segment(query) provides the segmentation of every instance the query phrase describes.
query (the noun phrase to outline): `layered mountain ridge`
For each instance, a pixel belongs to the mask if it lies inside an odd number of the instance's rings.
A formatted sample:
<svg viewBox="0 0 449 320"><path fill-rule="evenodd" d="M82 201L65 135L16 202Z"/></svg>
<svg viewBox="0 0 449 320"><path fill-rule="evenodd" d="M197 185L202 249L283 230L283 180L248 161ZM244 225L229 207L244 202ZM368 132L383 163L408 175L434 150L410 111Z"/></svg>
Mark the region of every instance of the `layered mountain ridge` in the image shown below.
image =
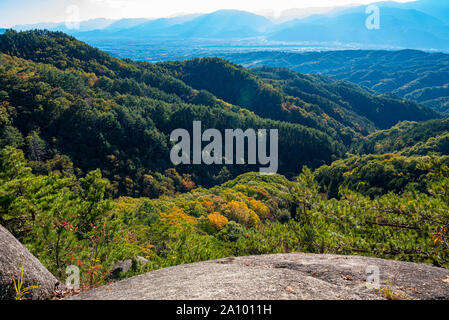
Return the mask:
<svg viewBox="0 0 449 320"><path fill-rule="evenodd" d="M441 116L425 106L392 98L379 96L352 84L322 77L301 75L284 69L264 69L253 71L217 58L207 58L188 61L157 64L120 60L64 34L41 31L19 33L8 31L0 37L1 75L0 93L3 105L2 144L25 148L28 157L37 163L38 170L48 170L40 163L53 160L62 155L67 155L77 168L84 172L100 167L110 180L117 182L117 193L139 194L144 190L142 182L150 172L162 172L172 167L169 154L171 144L169 138L171 131L178 128L191 130L193 121L201 120L204 128L216 128L220 130L231 128L279 128L279 167L282 174L293 175L303 165L316 167L339 158L352 143L376 129L386 129L402 120L423 121ZM222 166L212 166L207 169L187 166L179 168L183 174L192 174L197 183L211 185L221 181ZM232 166L230 176L257 169L250 166Z"/></svg>
<svg viewBox="0 0 449 320"><path fill-rule="evenodd" d="M49 23L15 26L15 30L47 29L69 33L83 40L102 45L102 41L115 39L139 41L150 41L162 38L183 41L202 40L207 42L229 40L240 41L250 39L256 43L294 43L301 45L319 44L332 47L381 48L395 49L410 48L428 50L448 50L449 30L449 7L445 2L428 0L407 3L385 2L373 3L379 10L380 25L373 29L366 27L366 22L369 17L365 6L338 7L328 12L309 15L293 14L285 22L281 17L278 21L253 13L236 10L222 10L205 14L194 14L167 18L151 19L131 19L113 20L100 18L81 22L79 28L71 29L64 23Z"/></svg>

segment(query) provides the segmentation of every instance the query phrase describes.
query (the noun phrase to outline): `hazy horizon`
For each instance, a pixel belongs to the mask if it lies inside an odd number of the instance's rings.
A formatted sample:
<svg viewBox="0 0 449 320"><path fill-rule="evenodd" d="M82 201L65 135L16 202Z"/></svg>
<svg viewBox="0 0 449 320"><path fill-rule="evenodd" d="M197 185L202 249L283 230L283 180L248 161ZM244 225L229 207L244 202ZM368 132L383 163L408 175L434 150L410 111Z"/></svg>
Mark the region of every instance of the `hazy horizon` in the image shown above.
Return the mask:
<svg viewBox="0 0 449 320"><path fill-rule="evenodd" d="M83 21L101 18L116 20L130 18L142 18L153 19L190 14L203 14L221 10L239 10L276 17L287 10L296 9L333 8L344 6L357 5L374 3L380 1L366 0L279 0L274 3L268 0L250 1L229 0L225 2L219 1L194 0L187 2L180 0L168 0L161 4L146 0L67 0L45 0L38 3L27 0L6 1L0 0L0 19L2 28L9 28L19 25L43 23L60 23L69 19ZM412 2L417 0L394 0L399 3Z"/></svg>

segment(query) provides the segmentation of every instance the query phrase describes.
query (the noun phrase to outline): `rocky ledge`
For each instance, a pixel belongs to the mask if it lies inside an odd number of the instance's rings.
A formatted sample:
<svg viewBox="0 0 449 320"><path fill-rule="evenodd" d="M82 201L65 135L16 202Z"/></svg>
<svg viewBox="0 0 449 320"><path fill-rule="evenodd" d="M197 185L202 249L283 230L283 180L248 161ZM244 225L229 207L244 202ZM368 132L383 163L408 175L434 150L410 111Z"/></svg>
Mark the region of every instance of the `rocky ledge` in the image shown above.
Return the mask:
<svg viewBox="0 0 449 320"><path fill-rule="evenodd" d="M449 299L449 270L428 265L356 256L321 255L294 253L230 258L171 267L151 272L88 291L70 298L78 300L108 300L112 299L125 300L168 300L181 299L190 300L205 299L209 300L228 299L233 300L290 299L402 299ZM375 289L375 281L378 274L379 287Z"/></svg>
<svg viewBox="0 0 449 320"><path fill-rule="evenodd" d="M27 297L36 300L49 299L53 297L53 292L60 286L59 282L18 240L2 226L0 224L0 300L11 300L15 298L17 294L14 288L14 281L18 282L23 270L23 288L31 286L37 286Z"/></svg>

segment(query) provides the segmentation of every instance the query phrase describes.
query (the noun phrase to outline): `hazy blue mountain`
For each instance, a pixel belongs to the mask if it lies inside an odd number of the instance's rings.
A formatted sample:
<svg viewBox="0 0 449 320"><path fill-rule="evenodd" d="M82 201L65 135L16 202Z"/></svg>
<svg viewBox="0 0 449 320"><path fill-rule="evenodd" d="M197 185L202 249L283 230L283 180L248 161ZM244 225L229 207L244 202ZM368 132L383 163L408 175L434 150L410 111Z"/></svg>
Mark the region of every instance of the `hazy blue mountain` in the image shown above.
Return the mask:
<svg viewBox="0 0 449 320"><path fill-rule="evenodd" d="M120 30L131 28L149 21L151 19L141 18L137 18L133 19L132 18L128 19L121 19L116 21L109 25L105 28L103 30L115 31Z"/></svg>
<svg viewBox="0 0 449 320"><path fill-rule="evenodd" d="M327 14L314 15L301 19L292 20L274 27L266 38L270 40L290 42L301 42L354 44L355 47L364 48L377 48L381 47L390 48L403 48L447 50L449 46L449 2L436 0L422 0L408 3L399 3L390 1L375 3L380 9L380 30L368 30L365 25L367 17L365 5L336 10Z"/></svg>
<svg viewBox="0 0 449 320"><path fill-rule="evenodd" d="M449 24L449 1L439 0L422 0L418 1L404 4L401 5L406 8L410 8L418 10L433 16L442 20Z"/></svg>
<svg viewBox="0 0 449 320"><path fill-rule="evenodd" d="M97 19L92 19L84 21L81 21L79 25L79 29L71 29L67 27L65 22L55 23L43 23L23 25L17 25L12 28L19 31L31 30L36 29L45 29L53 31L59 31L69 33L84 32L88 32L88 31L105 29L112 24L118 20L99 18Z"/></svg>
<svg viewBox="0 0 449 320"><path fill-rule="evenodd" d="M152 19L147 19L141 23L137 23L132 26L128 26L120 28L116 28L114 24L99 33L109 36L124 37L141 39L142 37L146 38L159 36L166 37L171 37L178 34L171 30L174 26L181 26L202 15L193 14L191 15L186 15L168 18ZM123 20L116 21L117 25L126 24ZM95 32L91 32L90 36L96 36Z"/></svg>
<svg viewBox="0 0 449 320"><path fill-rule="evenodd" d="M266 18L258 15L246 12L233 10L221 10L198 18L183 25L183 31L182 35L185 37L211 38L238 38L256 36L261 34L267 30L267 28L271 26L272 22Z"/></svg>
<svg viewBox="0 0 449 320"><path fill-rule="evenodd" d="M172 38L197 38L212 39L235 38L244 38L258 36L264 32L271 26L272 22L265 17L247 12L235 10L221 10L208 14L193 16L187 16L182 19L178 18L167 18L152 20L129 29L117 32L114 36L123 37L140 37L153 38L157 37Z"/></svg>
<svg viewBox="0 0 449 320"><path fill-rule="evenodd" d="M48 23L42 22L44 23L31 24L21 25L17 25L13 27L13 29L19 31L23 31L37 29L41 29L56 30L60 29L65 28L65 27L64 23Z"/></svg>
<svg viewBox="0 0 449 320"><path fill-rule="evenodd" d="M279 17L273 19L277 23L281 23L296 19L303 19L313 15L338 13L339 12L345 10L353 5L337 7L321 7L299 8L295 8L284 10L280 13Z"/></svg>
<svg viewBox="0 0 449 320"><path fill-rule="evenodd" d="M160 44L150 41L188 41L178 45L186 50L194 49L191 41L203 41L205 47L211 48L215 45L210 41L234 41L234 43L221 44L221 47L241 47L242 39L254 46L261 46L285 44L301 47L306 45L323 46L330 48L385 49L413 49L449 51L449 1L422 0L410 3L380 2L376 3L380 9L380 30L369 30L365 23L367 19L366 5L343 7L338 7L324 14L305 15L301 17L301 10L291 10L290 16L293 20L278 23L283 20L274 21L260 15L238 10L222 10L207 14L187 15L169 18L151 19L125 19L119 20L97 19L81 22L79 30L68 30L64 23L47 23L14 27L15 30L44 29L66 32L103 49L111 48L111 43L122 43L129 41L134 52L138 42L141 50L147 51L147 48L141 47L144 42L154 49L156 47L165 50ZM215 52L209 51L205 55L211 55ZM187 51L180 56L189 56ZM167 53L168 58L173 50ZM300 19L293 19L299 15ZM132 57L137 58L134 53Z"/></svg>
<svg viewBox="0 0 449 320"><path fill-rule="evenodd" d="M326 15L314 16L301 20L291 21L279 26L268 36L268 40L293 42L327 42L356 43L364 45L375 45L389 47L399 47L435 49L449 49L449 26L441 20L417 10L388 7L381 7L380 30L370 30L364 25L367 18L364 6L346 10L333 17Z"/></svg>

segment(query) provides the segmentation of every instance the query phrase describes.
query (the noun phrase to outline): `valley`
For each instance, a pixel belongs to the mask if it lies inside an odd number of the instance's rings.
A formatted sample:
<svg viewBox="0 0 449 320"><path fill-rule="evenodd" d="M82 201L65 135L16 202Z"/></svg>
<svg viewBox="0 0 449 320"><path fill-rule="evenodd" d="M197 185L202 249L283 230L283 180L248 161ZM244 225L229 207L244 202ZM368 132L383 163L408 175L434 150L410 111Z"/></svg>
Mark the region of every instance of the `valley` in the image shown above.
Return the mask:
<svg viewBox="0 0 449 320"><path fill-rule="evenodd" d="M22 32L7 30L0 38L0 223L27 247L54 276L62 278L67 267L74 265L80 269L83 291L111 282L110 273L115 262L131 259L131 267L118 275L121 279L171 266L235 256L301 252L320 254L357 255L431 264L448 269L448 248L446 244L449 204L447 189L449 179L446 118L432 107L324 75L299 73L290 69L264 66L249 69L218 57L151 63L118 58L63 33L39 30ZM204 128L214 128L223 134L228 129L256 129L279 130L279 169L276 175L260 175L258 166L249 163L244 165L192 164L174 166L170 160L171 132L182 127L193 137L192 124L200 120Z"/></svg>

